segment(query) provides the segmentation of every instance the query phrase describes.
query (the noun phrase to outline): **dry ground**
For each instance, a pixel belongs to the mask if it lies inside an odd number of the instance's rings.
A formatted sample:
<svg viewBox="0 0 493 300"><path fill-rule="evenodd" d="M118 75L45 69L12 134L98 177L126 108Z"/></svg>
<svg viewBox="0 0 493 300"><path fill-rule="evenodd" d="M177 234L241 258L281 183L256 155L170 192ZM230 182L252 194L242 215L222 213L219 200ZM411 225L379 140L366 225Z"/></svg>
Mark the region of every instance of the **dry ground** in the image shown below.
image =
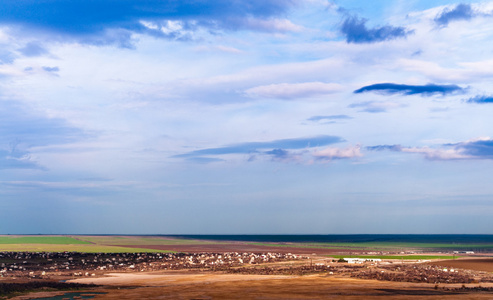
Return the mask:
<svg viewBox="0 0 493 300"><path fill-rule="evenodd" d="M111 274L111 277L78 279L71 282L103 284L107 286L120 286L120 289L106 289L107 295L96 296L96 299L493 299L493 294L485 292L477 292L473 293L456 290L450 291L441 286L435 289L433 284L420 284L388 282L347 278L340 278L323 275L296 276L231 275L210 273L206 274L191 274L175 273L173 274ZM457 288L461 285L450 285L449 288ZM124 286L132 286L132 288L124 288ZM476 285L466 285L471 287Z"/></svg>
<svg viewBox="0 0 493 300"><path fill-rule="evenodd" d="M245 252L264 253L268 252L302 254L312 253L320 255L347 253L358 253L366 250L362 248L361 250L338 248L314 248L292 247L251 245L251 244L239 242L238 243L228 242L229 243L213 244L207 244L171 245L126 245L127 249L132 247L180 252L192 253L207 252L221 253L226 252Z"/></svg>
<svg viewBox="0 0 493 300"><path fill-rule="evenodd" d="M451 268L456 268L473 270L489 272L493 272L493 258L478 258L474 259L469 257L468 259L446 260L429 263L430 264Z"/></svg>

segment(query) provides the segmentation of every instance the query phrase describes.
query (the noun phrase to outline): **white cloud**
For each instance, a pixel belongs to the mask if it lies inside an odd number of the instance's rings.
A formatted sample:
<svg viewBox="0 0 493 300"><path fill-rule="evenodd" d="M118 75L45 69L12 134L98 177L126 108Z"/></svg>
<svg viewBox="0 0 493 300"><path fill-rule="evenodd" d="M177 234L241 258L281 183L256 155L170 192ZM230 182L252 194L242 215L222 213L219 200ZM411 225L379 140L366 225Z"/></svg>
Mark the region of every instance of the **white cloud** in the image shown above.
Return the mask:
<svg viewBox="0 0 493 300"><path fill-rule="evenodd" d="M164 26L161 26L160 30L165 34L169 34L181 31L183 30L183 27L182 22L178 21L174 21L168 20Z"/></svg>
<svg viewBox="0 0 493 300"><path fill-rule="evenodd" d="M200 46L195 48L196 51L201 52L216 51L234 54L241 54L245 52L235 47L221 45L217 45L215 46Z"/></svg>
<svg viewBox="0 0 493 300"><path fill-rule="evenodd" d="M456 67L442 67L439 63L432 61L427 61L416 59L401 59L396 62L396 68L403 69L409 71L420 73L435 81L460 83L469 82L473 82L479 79L485 79L483 78L493 77L493 60L488 60L472 62L458 62Z"/></svg>
<svg viewBox="0 0 493 300"><path fill-rule="evenodd" d="M283 33L292 32L301 32L304 28L291 22L290 20L286 19L270 19L266 20L249 18L251 19L245 19L244 23L245 27L255 30L270 32L279 32Z"/></svg>
<svg viewBox="0 0 493 300"><path fill-rule="evenodd" d="M444 160L465 159L469 159L474 157L463 154L460 149L434 149L427 147L411 147L409 148L402 148L401 150L402 152L423 154L427 159L436 160Z"/></svg>
<svg viewBox="0 0 493 300"><path fill-rule="evenodd" d="M320 150L313 151L312 155L317 159L327 160L338 159L344 159L362 157L361 150L360 152L361 146L359 145L355 145L357 146L350 146L346 148L341 149L341 148L332 147L328 147L324 149Z"/></svg>
<svg viewBox="0 0 493 300"><path fill-rule="evenodd" d="M365 101L367 102L362 102L350 104L349 107L352 108L360 108L361 110L362 111L371 113L375 113L386 112L388 109L401 108L406 106L406 104L398 103L390 101Z"/></svg>
<svg viewBox="0 0 493 300"><path fill-rule="evenodd" d="M317 82L306 82L304 83L296 83L292 84L286 83L266 85L256 87L248 89L244 92L247 96L255 98L279 98L284 99L307 98L335 93L342 90L341 84Z"/></svg>

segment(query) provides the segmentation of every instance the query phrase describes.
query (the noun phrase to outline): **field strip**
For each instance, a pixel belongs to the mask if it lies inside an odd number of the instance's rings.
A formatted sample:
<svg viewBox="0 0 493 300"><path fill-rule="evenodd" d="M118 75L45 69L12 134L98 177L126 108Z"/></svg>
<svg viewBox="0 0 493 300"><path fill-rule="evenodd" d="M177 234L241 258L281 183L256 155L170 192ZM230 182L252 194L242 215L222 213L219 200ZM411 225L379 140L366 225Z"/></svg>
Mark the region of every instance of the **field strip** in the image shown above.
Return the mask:
<svg viewBox="0 0 493 300"><path fill-rule="evenodd" d="M0 245L11 244L45 244L58 245L81 244L91 244L88 242L76 239L71 237L65 236L0 236Z"/></svg>
<svg viewBox="0 0 493 300"><path fill-rule="evenodd" d="M88 244L80 244L76 245L68 244L59 245L49 244L0 244L0 251L7 252L73 252L96 253L126 253L149 252L154 252L165 253L173 251L151 249L145 248L133 248L127 247L111 246Z"/></svg>
<svg viewBox="0 0 493 300"><path fill-rule="evenodd" d="M198 245L217 244L221 244L225 242L219 242L207 240L207 241L202 240L184 239L163 237L151 236L73 236L79 240L91 243L103 245L113 245L117 246L136 245Z"/></svg>

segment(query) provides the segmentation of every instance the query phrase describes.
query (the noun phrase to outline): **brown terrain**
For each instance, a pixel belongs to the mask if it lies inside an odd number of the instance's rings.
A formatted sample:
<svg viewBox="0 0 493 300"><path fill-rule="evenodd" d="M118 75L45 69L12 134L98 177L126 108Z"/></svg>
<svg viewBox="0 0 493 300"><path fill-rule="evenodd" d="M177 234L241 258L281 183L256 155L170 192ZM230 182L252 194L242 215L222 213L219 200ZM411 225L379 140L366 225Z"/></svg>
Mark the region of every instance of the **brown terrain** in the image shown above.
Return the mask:
<svg viewBox="0 0 493 300"><path fill-rule="evenodd" d="M118 286L133 285L133 289L109 289L105 290L108 294L96 296L96 299L383 299L454 299L491 299L493 295L489 292L462 290L457 285L453 290L435 289L433 284L416 284L370 280L363 280L350 278L330 277L322 275L292 276L248 275L200 274L181 275L177 274L155 275L145 275L140 278L141 274L115 274L108 278L100 278L101 281L88 279L78 279L77 282L91 282L104 284L108 286Z"/></svg>
<svg viewBox="0 0 493 300"><path fill-rule="evenodd" d="M469 259L446 260L439 261L431 263L432 264L450 268L469 269L488 272L493 272L493 259L489 258L467 258Z"/></svg>
<svg viewBox="0 0 493 300"><path fill-rule="evenodd" d="M325 249L259 246L233 242L229 243L190 245L143 246L148 248L174 250L182 253L93 254L69 252L57 253L0 253L0 289L5 283L24 284L65 284L68 288L85 291L89 294L99 292L106 294L94 294L94 299L493 299L493 259L475 257L453 260L438 260L429 262L392 260L351 264L330 258L330 254L351 253L353 257L359 252L354 249ZM43 287L40 292L17 296L10 299L19 300L40 298L65 292L49 292Z"/></svg>
<svg viewBox="0 0 493 300"><path fill-rule="evenodd" d="M312 253L324 255L322 254L356 253L362 252L365 250L337 248L315 248L301 247L265 246L243 243L237 242L239 243L228 243L208 244L174 245L128 245L125 247L142 248L179 252L191 253L206 252L214 252L218 253L223 252L253 252L257 253L268 252L284 253L303 254Z"/></svg>

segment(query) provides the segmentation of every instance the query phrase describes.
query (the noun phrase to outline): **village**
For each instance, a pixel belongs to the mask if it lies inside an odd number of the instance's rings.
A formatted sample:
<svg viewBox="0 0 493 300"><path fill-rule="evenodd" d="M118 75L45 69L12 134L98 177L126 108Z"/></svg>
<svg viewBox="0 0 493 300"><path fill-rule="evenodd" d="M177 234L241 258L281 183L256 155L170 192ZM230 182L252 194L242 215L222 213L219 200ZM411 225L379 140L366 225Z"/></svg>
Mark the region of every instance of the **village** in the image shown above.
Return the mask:
<svg viewBox="0 0 493 300"><path fill-rule="evenodd" d="M235 252L219 253L97 253L61 252L0 252L0 277L9 277L49 278L51 276L95 276L103 274L108 271L129 272L143 272L165 270L226 270L230 268L241 266L245 264L254 265L265 263L293 261L305 260L309 257L288 253L239 253Z"/></svg>
<svg viewBox="0 0 493 300"><path fill-rule="evenodd" d="M339 276L386 281L415 282L440 284L457 283L493 283L492 273L478 271L446 268L436 265L428 261L412 261L353 258L334 259L324 256L302 255L287 253L253 253L249 252L201 253L90 253L68 252L0 252L0 278L4 280L22 278L29 280L62 280L81 277L100 277L111 272L141 272L174 271L215 272L230 274L281 275L297 275L320 274L328 276Z"/></svg>

